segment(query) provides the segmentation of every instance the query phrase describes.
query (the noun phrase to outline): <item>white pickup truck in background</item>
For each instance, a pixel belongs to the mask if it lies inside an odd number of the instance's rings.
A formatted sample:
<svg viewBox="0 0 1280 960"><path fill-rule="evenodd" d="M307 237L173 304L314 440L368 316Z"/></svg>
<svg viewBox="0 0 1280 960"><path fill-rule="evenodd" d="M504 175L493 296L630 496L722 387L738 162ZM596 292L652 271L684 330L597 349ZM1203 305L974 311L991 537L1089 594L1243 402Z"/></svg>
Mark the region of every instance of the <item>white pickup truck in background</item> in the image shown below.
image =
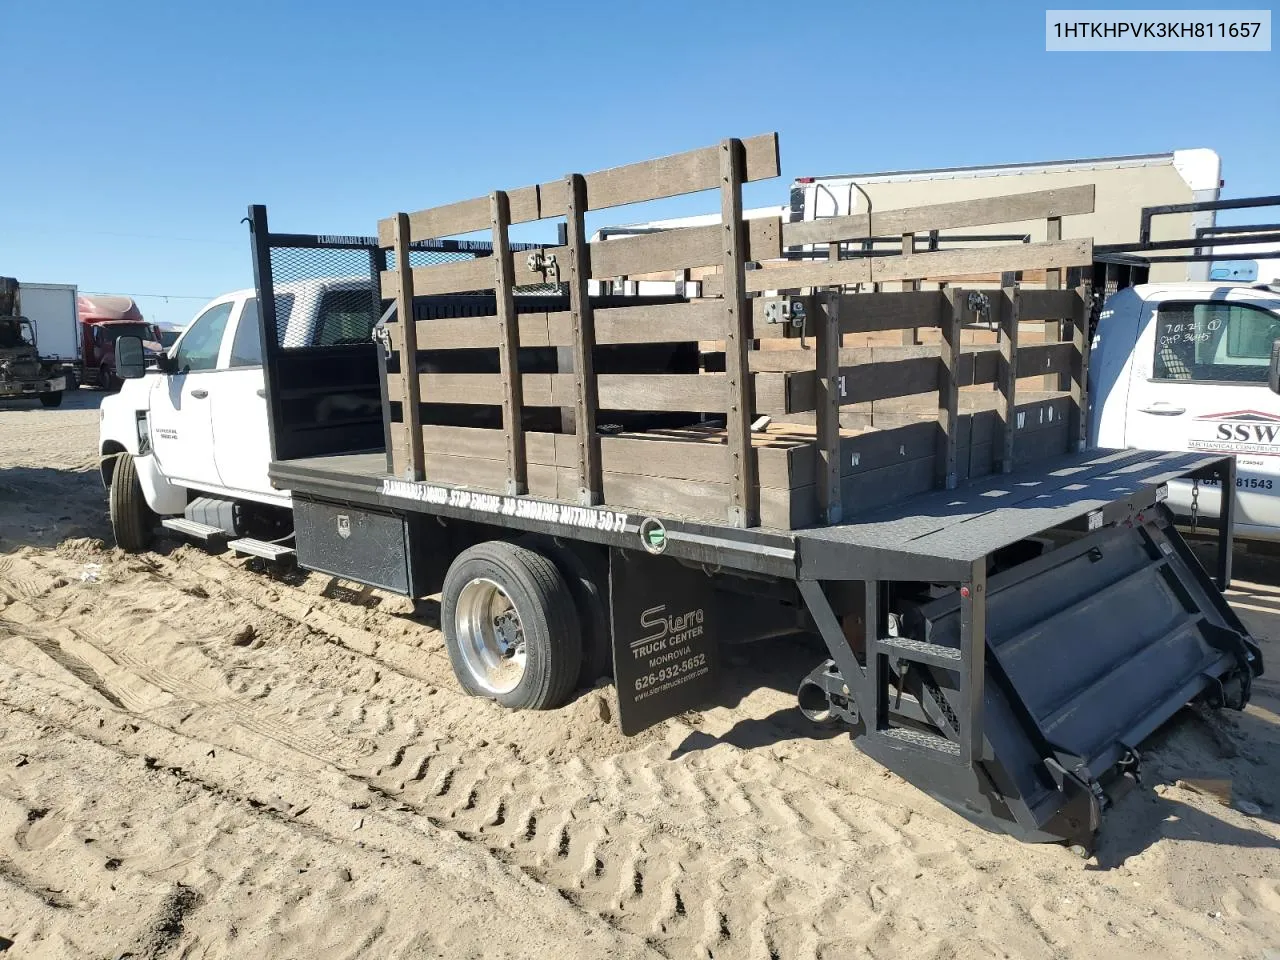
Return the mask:
<svg viewBox="0 0 1280 960"><path fill-rule="evenodd" d="M104 483L110 488L111 519L121 547L140 550L148 544L156 514L168 527L200 538L234 528L264 536L290 530L288 492L273 488L268 476L271 450L262 363L261 322L255 290L247 289L222 295L205 306L163 356L159 367L136 379L126 379L120 392L101 401L99 449ZM375 321L368 280L330 279L280 284L276 289L277 322L284 345L327 345L369 341ZM207 518L210 522L184 517L191 500L208 496L211 510L235 504L236 518Z"/></svg>
<svg viewBox="0 0 1280 960"><path fill-rule="evenodd" d="M1280 540L1280 356L1276 353L1280 327L1280 289L1236 283L1172 282L1143 284L1121 290L1106 301L1094 335L1089 368L1090 444L1100 447L1235 453L1237 460L1235 534L1243 540ZM1179 516L1217 518L1221 492L1203 480L1197 487L1186 481L1170 484L1169 504Z"/></svg>

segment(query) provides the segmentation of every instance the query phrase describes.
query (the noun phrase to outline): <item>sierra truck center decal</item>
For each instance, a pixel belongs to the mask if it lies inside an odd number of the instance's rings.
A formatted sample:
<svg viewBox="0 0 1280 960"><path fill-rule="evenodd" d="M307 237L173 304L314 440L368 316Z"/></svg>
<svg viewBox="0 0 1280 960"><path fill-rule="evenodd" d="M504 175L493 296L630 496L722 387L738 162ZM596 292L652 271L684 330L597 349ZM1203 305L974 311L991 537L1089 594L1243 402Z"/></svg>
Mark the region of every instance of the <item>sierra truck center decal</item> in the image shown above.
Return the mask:
<svg viewBox="0 0 1280 960"><path fill-rule="evenodd" d="M1231 412L1210 414L1196 418L1194 432L1187 442L1188 449L1216 452L1272 456L1280 456L1280 416L1255 410L1242 410Z"/></svg>

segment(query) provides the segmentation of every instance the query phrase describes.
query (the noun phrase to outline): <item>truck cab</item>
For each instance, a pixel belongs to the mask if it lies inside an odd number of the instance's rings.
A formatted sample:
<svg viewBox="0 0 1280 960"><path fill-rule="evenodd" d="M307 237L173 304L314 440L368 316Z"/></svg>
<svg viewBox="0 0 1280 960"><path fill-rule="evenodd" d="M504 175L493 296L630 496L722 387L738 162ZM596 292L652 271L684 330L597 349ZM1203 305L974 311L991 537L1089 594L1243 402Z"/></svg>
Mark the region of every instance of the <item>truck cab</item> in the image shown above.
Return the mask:
<svg viewBox="0 0 1280 960"><path fill-rule="evenodd" d="M1271 287L1225 282L1173 282L1142 284L1121 290L1107 300L1094 333L1090 365L1090 440L1098 447L1233 453L1237 460L1235 531L1243 539L1280 541L1280 396L1271 387L1276 342L1280 334L1280 292ZM1169 503L1177 514L1194 522L1219 516L1220 489L1204 479L1197 484L1185 481L1170 483Z"/></svg>
<svg viewBox="0 0 1280 960"><path fill-rule="evenodd" d="M132 298L120 296L80 295L77 299L77 312L79 317L82 361L86 380L108 390L119 389L121 382L116 371L115 346L120 336L135 336L143 340L145 355L153 360L159 356L162 350L158 328L154 324L148 323Z"/></svg>
<svg viewBox="0 0 1280 960"><path fill-rule="evenodd" d="M183 515L191 501L204 497L218 503L271 508L289 508L289 491L275 488L268 477L271 449L262 358L262 323L256 291L249 289L224 294L207 304L183 330L179 338L142 377L124 380L119 393L102 401L99 445L105 483L111 486L118 454L130 454L147 509L161 517ZM325 344L358 338L368 342L376 318L370 308L353 317L352 301L370 302L368 280L318 280L279 285L275 300L282 342L289 345Z"/></svg>

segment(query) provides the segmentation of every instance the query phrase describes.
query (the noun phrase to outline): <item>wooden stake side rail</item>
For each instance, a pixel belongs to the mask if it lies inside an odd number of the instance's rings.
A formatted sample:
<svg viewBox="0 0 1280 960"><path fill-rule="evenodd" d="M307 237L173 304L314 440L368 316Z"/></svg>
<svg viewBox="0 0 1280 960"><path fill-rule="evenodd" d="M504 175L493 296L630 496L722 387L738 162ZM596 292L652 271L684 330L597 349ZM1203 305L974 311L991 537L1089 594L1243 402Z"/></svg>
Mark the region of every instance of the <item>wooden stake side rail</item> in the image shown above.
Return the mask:
<svg viewBox="0 0 1280 960"><path fill-rule="evenodd" d="M729 457L724 430L692 430L599 437L603 503L627 510L723 523L729 492ZM840 496L846 513L844 519L937 487L939 424L908 415L899 427L842 432L838 456ZM750 456L758 479L760 523L769 528L794 529L823 523L813 429L779 424L766 434L755 434ZM425 458L425 480L500 492L506 481L505 438L501 430L427 425L422 430ZM569 434L527 432L528 495L574 503L577 495L576 438ZM1044 395L1017 405L1012 421L1018 439L1016 465L1023 466L1066 449L1070 397ZM995 410L961 413L957 420L957 481L962 482L1000 470L1002 456L1002 419Z"/></svg>
<svg viewBox="0 0 1280 960"><path fill-rule="evenodd" d="M720 188L721 177L719 145L609 169L585 175L588 211L603 209ZM408 214L412 240L437 239L489 229L489 202L486 196ZM509 191L511 222L517 224L565 216L570 204L565 181L555 181ZM742 140L744 159L743 180L749 182L779 177L780 165L777 133L769 133ZM378 222L379 244L384 247L391 247L394 217Z"/></svg>
<svg viewBox="0 0 1280 960"><path fill-rule="evenodd" d="M811 286L831 286L919 279L934 279L1045 268L1050 269L1092 265L1092 241L1087 238L1036 243L1013 244L851 260L798 262L748 272L747 292L760 292Z"/></svg>
<svg viewBox="0 0 1280 960"><path fill-rule="evenodd" d="M724 141L715 147L397 216L379 224L380 243L395 247L397 269L381 273L383 299L396 299L391 345L396 354L387 379L388 404L402 411L389 425L396 476L745 526L795 527L836 522L891 500L1074 449L1083 433L1087 362L1081 329L1086 312L1079 290L918 290L920 280L1043 270L1046 277L1093 262L1089 239L1061 239L1061 218L1093 210L1092 186L783 225L779 217L744 220L742 184L778 174L777 136ZM717 190L720 222L589 243L585 216L588 211L697 191ZM702 271L702 299L620 306L590 296L589 280ZM1048 218L1057 228L1042 242L915 252L915 233ZM411 242L489 229L494 256L412 267ZM532 251L511 251L510 227L548 217L565 217L565 243ZM863 259L840 259L840 242L889 233L903 236L903 254ZM1066 342L1018 343L1020 323L1065 324ZM414 297L480 315L414 320ZM520 287L557 282L569 295L539 310ZM782 261L783 246L828 243L826 260ZM966 328L998 331L994 345L961 343ZM905 291L845 292L852 285L902 281ZM877 346L874 334L902 330L906 346ZM801 349L760 350L759 342L800 339ZM1052 375L1058 390L1018 382ZM869 335L870 346L844 347L844 337ZM870 405L869 429L848 429Z"/></svg>
<svg viewBox="0 0 1280 960"><path fill-rule="evenodd" d="M662 273L722 263L723 254L721 247L722 226L712 225L704 227L687 227L650 234L596 241L589 244L584 259L587 275L596 278ZM486 257L413 268L415 288L419 295L439 295L474 291L493 288L493 268ZM781 256L781 220L777 217L746 220L744 257L747 261L772 260ZM529 270L528 261L534 250L504 254L512 260L513 279L517 286L546 283L545 272ZM564 264L571 251L566 246L548 246L537 251L545 260L554 256L558 264ZM397 269L381 273L383 299L390 299L395 288Z"/></svg>

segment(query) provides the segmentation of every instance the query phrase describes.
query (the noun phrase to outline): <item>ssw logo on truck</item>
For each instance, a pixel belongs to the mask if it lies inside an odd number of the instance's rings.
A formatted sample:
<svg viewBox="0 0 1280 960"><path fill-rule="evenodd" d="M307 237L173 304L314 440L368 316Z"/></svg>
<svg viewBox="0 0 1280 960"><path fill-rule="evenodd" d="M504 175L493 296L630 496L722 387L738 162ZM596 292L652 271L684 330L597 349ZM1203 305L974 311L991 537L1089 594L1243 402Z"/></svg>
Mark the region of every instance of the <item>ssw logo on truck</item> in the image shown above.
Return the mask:
<svg viewBox="0 0 1280 960"><path fill-rule="evenodd" d="M1188 440L1188 449L1230 453L1245 453L1273 456L1280 456L1280 416L1253 410L1244 410L1203 416L1196 419L1198 427L1196 435Z"/></svg>

